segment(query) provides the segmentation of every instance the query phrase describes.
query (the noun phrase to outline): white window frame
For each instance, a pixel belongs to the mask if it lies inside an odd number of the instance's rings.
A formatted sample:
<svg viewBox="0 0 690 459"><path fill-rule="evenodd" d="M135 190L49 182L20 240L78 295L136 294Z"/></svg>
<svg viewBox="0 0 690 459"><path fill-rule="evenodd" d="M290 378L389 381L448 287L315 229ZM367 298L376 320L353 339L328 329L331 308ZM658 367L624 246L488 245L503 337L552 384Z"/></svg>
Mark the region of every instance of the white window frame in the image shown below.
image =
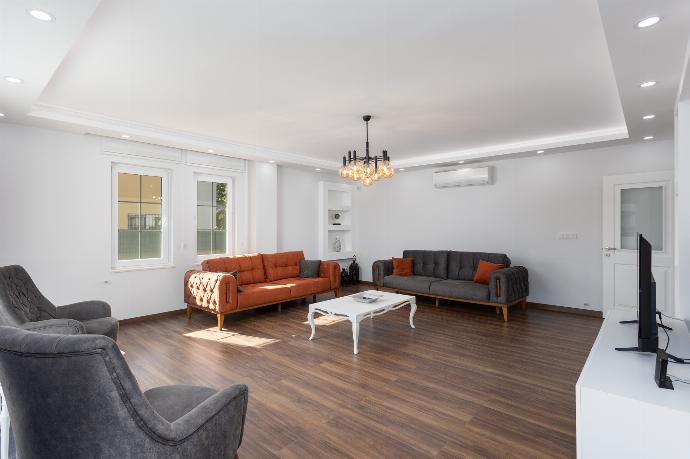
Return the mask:
<svg viewBox="0 0 690 459"><path fill-rule="evenodd" d="M236 245L237 234L236 221L237 223L236 198L236 181L234 175L212 175L205 173L198 173L194 173L194 252L198 261L202 261L206 259L235 255L237 251L237 243ZM221 183L226 183L231 194L227 204L226 215L228 215L228 228L226 231L226 253L222 254L198 254L197 239L198 217L198 181Z"/></svg>
<svg viewBox="0 0 690 459"><path fill-rule="evenodd" d="M171 173L169 169L113 162L111 166L111 182L112 186L111 203L111 250L112 270L119 271L167 267L171 267L171 226L170 209L172 198L170 183ZM118 173L125 173L152 176L158 176L162 178L161 253L161 258L125 260L118 260Z"/></svg>

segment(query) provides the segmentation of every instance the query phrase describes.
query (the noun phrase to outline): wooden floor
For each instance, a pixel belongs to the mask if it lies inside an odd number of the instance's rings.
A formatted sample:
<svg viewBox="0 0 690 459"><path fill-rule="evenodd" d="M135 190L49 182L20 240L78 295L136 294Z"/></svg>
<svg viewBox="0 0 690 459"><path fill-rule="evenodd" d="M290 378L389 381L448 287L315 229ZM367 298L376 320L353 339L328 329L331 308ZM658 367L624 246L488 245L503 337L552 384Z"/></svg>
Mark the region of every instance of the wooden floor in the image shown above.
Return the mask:
<svg viewBox="0 0 690 459"><path fill-rule="evenodd" d="M239 381L250 386L250 400L240 458L445 458L468 457L575 457L575 383L600 326L602 319L534 309L524 313L517 307L511 308L510 321L504 324L492 308L445 302L436 310L432 301L419 298L414 330L408 326L408 307L361 323L359 355L353 355L350 323L319 318L316 340L308 342L307 305L300 302L284 304L282 314L273 307L226 317L224 332L215 331L215 317L196 310L190 322L184 315L122 325L119 343L143 390L160 385L182 383L223 387Z"/></svg>

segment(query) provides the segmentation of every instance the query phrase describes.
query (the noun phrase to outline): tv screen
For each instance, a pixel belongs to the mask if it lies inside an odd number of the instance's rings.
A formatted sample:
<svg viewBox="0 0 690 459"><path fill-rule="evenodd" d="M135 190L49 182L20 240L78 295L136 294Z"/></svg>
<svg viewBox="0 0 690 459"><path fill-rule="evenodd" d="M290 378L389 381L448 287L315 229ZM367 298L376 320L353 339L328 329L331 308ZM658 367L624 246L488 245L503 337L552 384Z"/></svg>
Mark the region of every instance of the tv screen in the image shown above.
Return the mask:
<svg viewBox="0 0 690 459"><path fill-rule="evenodd" d="M655 284L652 272L652 246L640 233L638 243L638 345L641 351L656 352L658 345L658 329L656 319L656 299Z"/></svg>

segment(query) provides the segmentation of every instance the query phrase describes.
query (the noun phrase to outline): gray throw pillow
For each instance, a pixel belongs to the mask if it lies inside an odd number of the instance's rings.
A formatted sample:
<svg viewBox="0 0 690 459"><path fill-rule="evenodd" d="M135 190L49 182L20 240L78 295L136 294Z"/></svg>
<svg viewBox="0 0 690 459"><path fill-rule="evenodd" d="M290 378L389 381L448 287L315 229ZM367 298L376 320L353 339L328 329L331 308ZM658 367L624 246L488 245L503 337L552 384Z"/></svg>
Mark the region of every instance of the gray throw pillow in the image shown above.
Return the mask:
<svg viewBox="0 0 690 459"><path fill-rule="evenodd" d="M243 291L239 283L238 274L237 270L232 272L225 272L222 274L229 274L234 276L237 281L237 293L239 293Z"/></svg>
<svg viewBox="0 0 690 459"><path fill-rule="evenodd" d="M300 260L300 268L299 277L306 278L318 278L320 273L320 268L321 260Z"/></svg>

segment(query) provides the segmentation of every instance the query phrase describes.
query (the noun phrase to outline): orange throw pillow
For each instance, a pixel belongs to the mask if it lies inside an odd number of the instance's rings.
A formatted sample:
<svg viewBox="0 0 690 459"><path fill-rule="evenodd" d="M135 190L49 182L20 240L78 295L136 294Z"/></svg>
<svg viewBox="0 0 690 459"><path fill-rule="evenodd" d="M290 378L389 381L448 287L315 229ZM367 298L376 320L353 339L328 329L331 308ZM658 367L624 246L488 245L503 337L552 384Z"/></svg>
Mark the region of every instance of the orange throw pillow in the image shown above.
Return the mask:
<svg viewBox="0 0 690 459"><path fill-rule="evenodd" d="M489 262L484 260L480 260L474 277L474 282L488 285L489 283L490 276L492 272L504 268L504 264L498 264Z"/></svg>
<svg viewBox="0 0 690 459"><path fill-rule="evenodd" d="M393 274L400 276L411 276L413 273L413 258L392 258L393 268Z"/></svg>

